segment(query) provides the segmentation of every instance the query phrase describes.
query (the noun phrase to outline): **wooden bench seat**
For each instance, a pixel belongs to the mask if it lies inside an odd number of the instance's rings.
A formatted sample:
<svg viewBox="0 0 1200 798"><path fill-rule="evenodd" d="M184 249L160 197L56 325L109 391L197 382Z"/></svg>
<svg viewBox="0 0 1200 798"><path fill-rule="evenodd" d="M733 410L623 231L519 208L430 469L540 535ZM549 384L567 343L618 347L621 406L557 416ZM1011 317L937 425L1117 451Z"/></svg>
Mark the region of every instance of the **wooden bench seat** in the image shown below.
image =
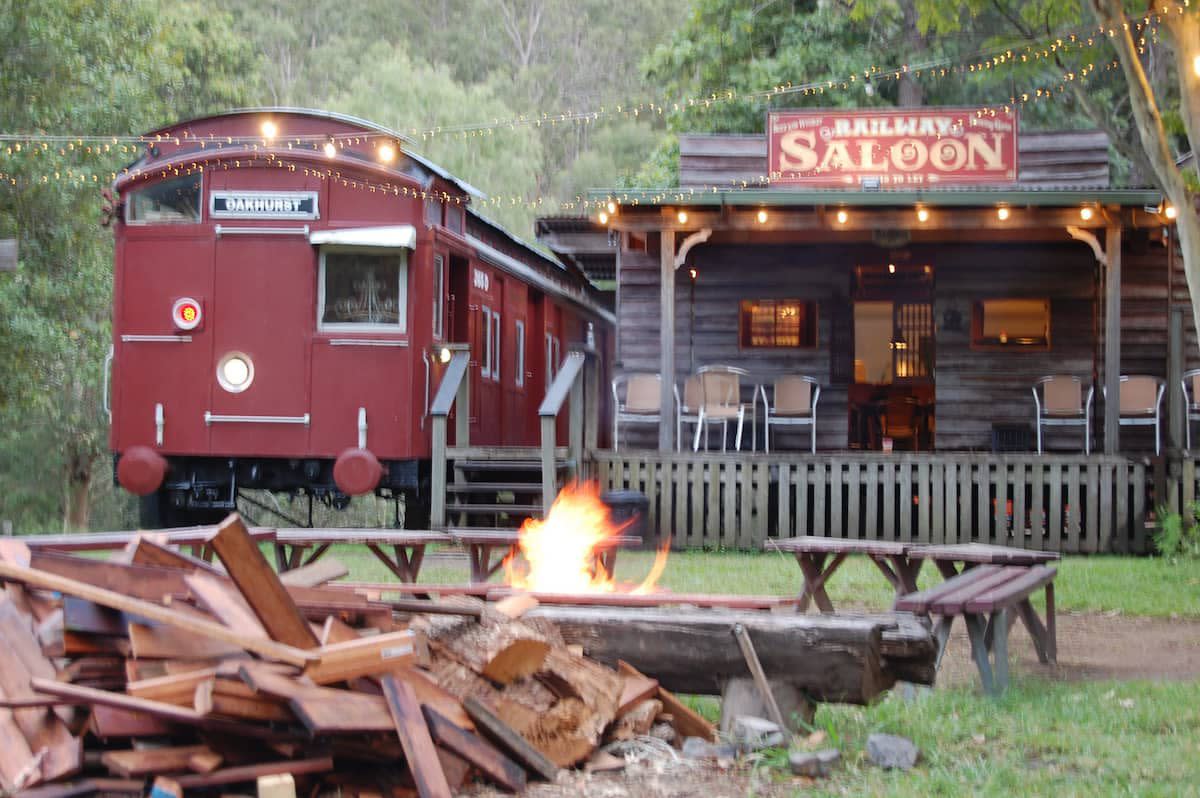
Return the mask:
<svg viewBox="0 0 1200 798"><path fill-rule="evenodd" d="M1048 565L1020 566L981 565L967 570L934 587L901 597L894 606L897 610L940 616L934 631L938 646L937 663L941 661L954 619L962 615L967 628L974 657L985 691L996 694L1006 688L1008 681L1008 636L1012 625L1018 617L1026 626L1032 638L1039 660L1044 663L1056 662L1057 655L1054 610L1054 580L1057 568ZM1029 599L1035 591L1043 588L1046 599L1045 621L1039 618Z"/></svg>

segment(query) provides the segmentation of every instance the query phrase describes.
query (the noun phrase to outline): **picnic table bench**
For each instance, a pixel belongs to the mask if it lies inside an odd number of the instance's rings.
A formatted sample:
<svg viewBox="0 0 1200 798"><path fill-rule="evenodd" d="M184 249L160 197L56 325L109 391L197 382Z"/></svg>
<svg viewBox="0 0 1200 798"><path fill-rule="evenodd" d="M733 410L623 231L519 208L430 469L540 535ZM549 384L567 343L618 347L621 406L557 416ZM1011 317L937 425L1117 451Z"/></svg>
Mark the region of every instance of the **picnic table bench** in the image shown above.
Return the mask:
<svg viewBox="0 0 1200 798"><path fill-rule="evenodd" d="M463 528L448 530L450 538L468 551L472 582L485 582L502 566L505 559L519 550L520 531L504 529ZM617 550L620 546L641 544L641 538L636 536L616 535L605 539L595 546L602 565L609 574L614 573Z"/></svg>
<svg viewBox="0 0 1200 798"><path fill-rule="evenodd" d="M933 633L937 642L936 669L944 653L954 619L961 616L966 624L973 657L979 671L985 691L993 694L1004 690L1008 683L1008 636L1015 619L1019 617L1031 634L1040 663L1056 662L1057 655L1053 581L1056 575L1056 568L1048 565L1011 565L983 564L958 573L937 586L902 597L896 602L895 609L920 614L940 616ZM1044 624L1030 601L1030 594L1044 587L1046 608Z"/></svg>
<svg viewBox="0 0 1200 798"><path fill-rule="evenodd" d="M403 582L411 583L417 581L426 548L429 544L453 542L450 536L439 532L410 530L392 531L369 529L280 529L275 532L274 543L277 569L282 573L314 563L324 555L333 544L363 544L395 575ZM391 555L383 547L391 547Z"/></svg>
<svg viewBox="0 0 1200 798"><path fill-rule="evenodd" d="M154 530L126 531L23 536L19 539L30 548L64 552L120 550L138 537L146 537L167 545L173 545L190 548L195 556L211 563L214 554L208 543L214 531L214 526L196 526ZM270 542L275 539L276 529L269 527L249 527L248 532L255 542Z"/></svg>
<svg viewBox="0 0 1200 798"><path fill-rule="evenodd" d="M825 588L829 580L850 554L866 555L893 587L897 600L918 590L917 579L924 562L930 560L944 577L951 578L966 570L983 564L1022 566L1044 564L1061 558L1057 553L976 543L933 545L810 536L767 540L764 548L793 554L803 574L803 580L798 611L805 612L812 601L823 613L834 613L834 608Z"/></svg>

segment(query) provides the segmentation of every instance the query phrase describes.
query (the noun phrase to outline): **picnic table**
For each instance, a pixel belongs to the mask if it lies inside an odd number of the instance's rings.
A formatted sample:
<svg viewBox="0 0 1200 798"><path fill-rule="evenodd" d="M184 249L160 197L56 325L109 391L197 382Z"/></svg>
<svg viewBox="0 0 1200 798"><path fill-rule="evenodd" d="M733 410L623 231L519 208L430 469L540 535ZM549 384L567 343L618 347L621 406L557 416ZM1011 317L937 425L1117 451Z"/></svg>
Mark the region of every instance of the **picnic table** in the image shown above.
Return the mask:
<svg viewBox="0 0 1200 798"><path fill-rule="evenodd" d="M503 564L508 557L517 553L520 539L518 530L471 528L448 530L453 541L464 547L468 551L472 582L486 582ZM640 545L642 539L636 536L618 535L605 538L596 547L602 565L609 574L614 573L617 552L619 547L625 545Z"/></svg>
<svg viewBox="0 0 1200 798"><path fill-rule="evenodd" d="M834 613L834 608L825 588L829 580L850 554L866 555L893 587L897 600L918 590L917 579L924 562L930 560L944 577L951 578L963 571L981 565L1027 566L1039 565L1060 559L1060 555L1056 553L976 543L934 545L811 536L769 540L764 545L769 549L793 554L804 576L797 611L804 612L813 601L822 613Z"/></svg>
<svg viewBox="0 0 1200 798"><path fill-rule="evenodd" d="M173 545L190 548L195 556L211 562L214 554L208 543L214 531L214 526L194 526L155 530L147 530L23 536L19 539L30 548L64 552L120 550L138 537L145 537L167 545ZM274 540L277 529L269 527L252 527L247 529L252 540L259 542L269 542Z"/></svg>
<svg viewBox="0 0 1200 798"><path fill-rule="evenodd" d="M275 532L274 542L277 568L281 573L314 563L324 555L333 544L363 544L394 574L403 582L417 582L426 547L431 544L453 542L450 536L439 532L410 530L390 531L371 529L280 529ZM391 547L392 553L388 553L384 547Z"/></svg>

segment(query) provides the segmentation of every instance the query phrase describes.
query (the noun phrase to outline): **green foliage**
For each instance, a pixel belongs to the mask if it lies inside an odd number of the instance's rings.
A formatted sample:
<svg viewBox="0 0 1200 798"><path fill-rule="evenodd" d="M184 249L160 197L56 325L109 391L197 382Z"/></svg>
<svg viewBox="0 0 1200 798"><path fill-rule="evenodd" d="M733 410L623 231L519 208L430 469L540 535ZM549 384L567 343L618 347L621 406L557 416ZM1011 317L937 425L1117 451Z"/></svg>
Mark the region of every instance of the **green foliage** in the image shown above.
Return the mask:
<svg viewBox="0 0 1200 798"><path fill-rule="evenodd" d="M1153 536L1154 545L1158 554L1173 561L1183 558L1188 559L1200 559L1200 502L1193 502L1186 509L1185 514L1170 512L1164 507L1159 509L1157 526Z"/></svg>

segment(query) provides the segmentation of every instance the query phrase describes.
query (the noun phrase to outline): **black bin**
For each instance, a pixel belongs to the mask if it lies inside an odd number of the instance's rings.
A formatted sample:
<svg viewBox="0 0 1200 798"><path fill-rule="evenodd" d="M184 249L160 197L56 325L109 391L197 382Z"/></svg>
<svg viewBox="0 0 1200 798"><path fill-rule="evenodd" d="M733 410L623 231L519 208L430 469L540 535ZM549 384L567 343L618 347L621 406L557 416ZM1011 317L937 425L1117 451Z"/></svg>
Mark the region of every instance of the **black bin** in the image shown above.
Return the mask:
<svg viewBox="0 0 1200 798"><path fill-rule="evenodd" d="M624 535L641 537L642 542L641 548L652 549L657 546L652 534L646 528L645 520L649 505L649 500L642 492L631 490L608 491L600 496L601 501L609 508L611 520L618 525L628 523L620 533Z"/></svg>

